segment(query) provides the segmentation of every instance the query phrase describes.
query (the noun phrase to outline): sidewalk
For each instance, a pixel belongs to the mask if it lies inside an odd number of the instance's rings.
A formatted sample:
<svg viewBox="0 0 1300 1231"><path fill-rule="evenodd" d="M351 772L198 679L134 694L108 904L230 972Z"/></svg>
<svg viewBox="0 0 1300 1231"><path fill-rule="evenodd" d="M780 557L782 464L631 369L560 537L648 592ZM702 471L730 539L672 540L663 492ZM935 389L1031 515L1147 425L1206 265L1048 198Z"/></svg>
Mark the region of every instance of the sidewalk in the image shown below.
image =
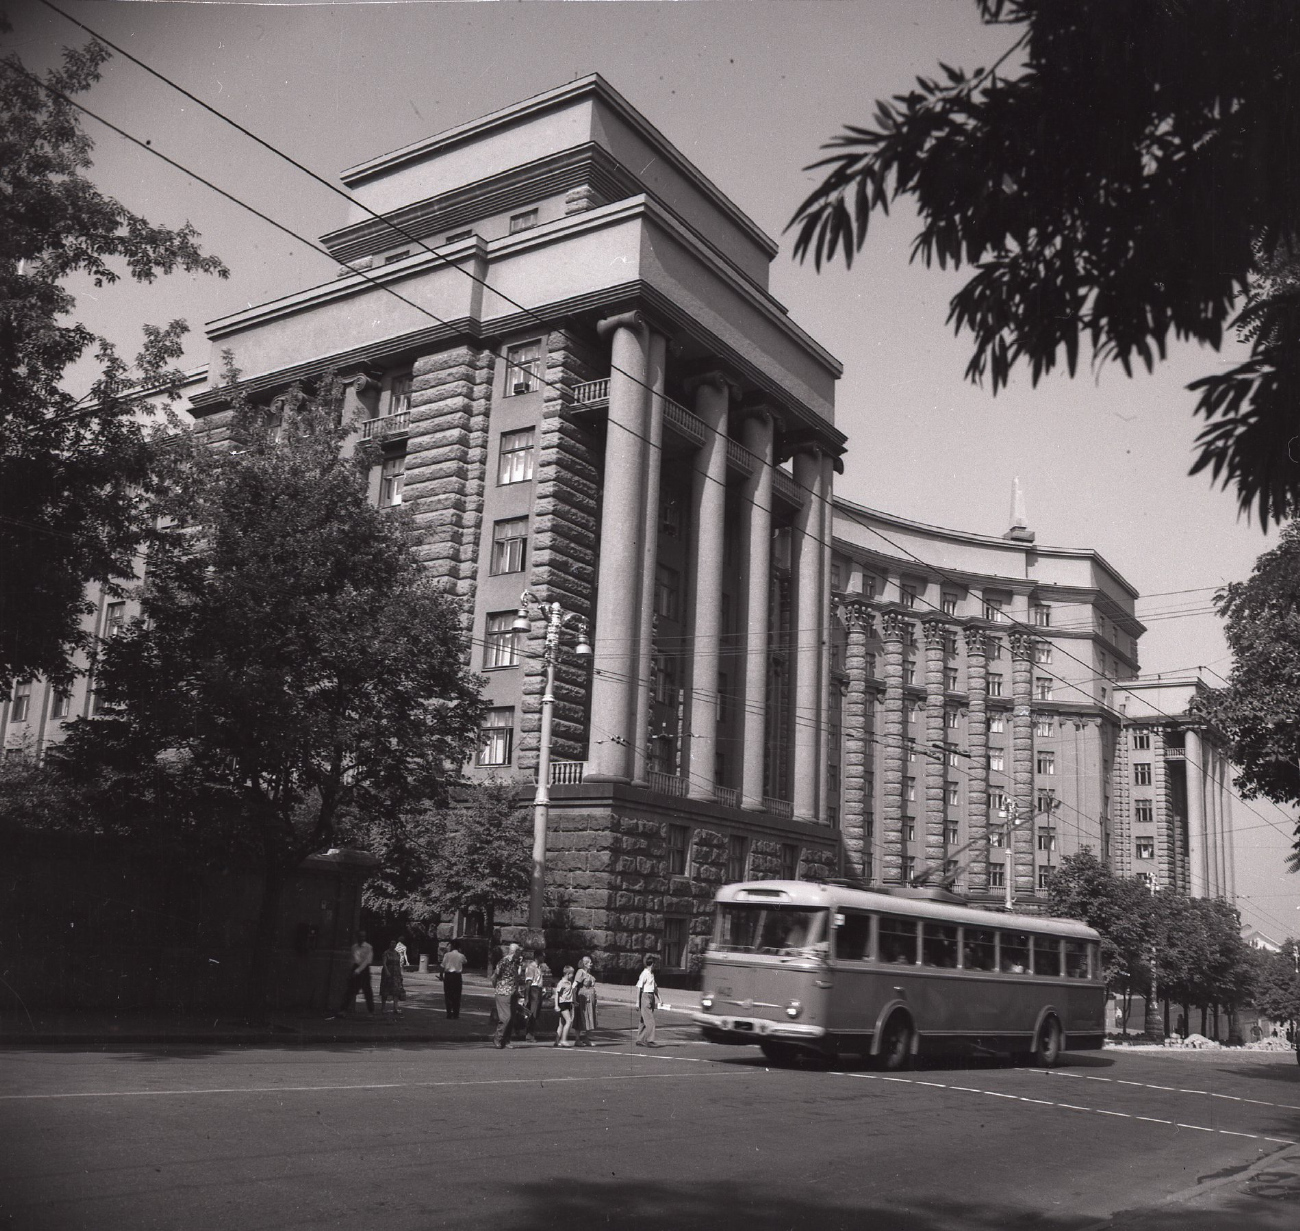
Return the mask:
<svg viewBox="0 0 1300 1231"><path fill-rule="evenodd" d="M483 975L466 972L461 1017L453 1021L445 1016L441 984L434 974L407 973L402 1017L367 1013L360 997L350 1017L330 1018L321 1011L273 1012L266 1022L251 1023L238 1015L169 1015L144 1011L32 1012L16 1009L0 1010L0 1047L31 1044L90 1045L191 1045L196 1046L282 1044L469 1043L489 1040L492 998L489 980ZM621 1042L635 1027L635 989L631 987L598 984L598 1041ZM699 1008L699 992L665 990L666 1005L657 1017L668 1038L697 1038L698 1032L688 1017ZM553 1013L547 1011L542 1029L552 1030Z"/></svg>

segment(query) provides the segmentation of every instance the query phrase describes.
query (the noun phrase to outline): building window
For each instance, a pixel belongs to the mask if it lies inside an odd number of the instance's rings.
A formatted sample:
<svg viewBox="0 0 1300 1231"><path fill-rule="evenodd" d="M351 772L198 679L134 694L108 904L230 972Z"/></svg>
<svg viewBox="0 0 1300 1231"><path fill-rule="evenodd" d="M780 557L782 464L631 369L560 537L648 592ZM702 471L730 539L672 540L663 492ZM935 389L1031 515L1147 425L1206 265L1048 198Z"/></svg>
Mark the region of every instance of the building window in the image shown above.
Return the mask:
<svg viewBox="0 0 1300 1231"><path fill-rule="evenodd" d="M988 755L990 770L999 771L1004 771L1004 750L1000 748L990 748Z"/></svg>
<svg viewBox="0 0 1300 1231"><path fill-rule="evenodd" d="M1135 880L1149 890L1152 886L1153 879L1151 873L1145 872L1138 872L1135 876Z"/></svg>
<svg viewBox="0 0 1300 1231"><path fill-rule="evenodd" d="M916 841L916 833L915 818L909 817L904 817L904 824L906 837L908 841Z"/></svg>
<svg viewBox="0 0 1300 1231"><path fill-rule="evenodd" d="M876 654L872 652L865 653L865 673L868 678L876 678Z"/></svg>
<svg viewBox="0 0 1300 1231"><path fill-rule="evenodd" d="M674 660L663 656L656 656L652 662L652 688L655 701L660 704L669 705L676 704L676 693Z"/></svg>
<svg viewBox="0 0 1300 1231"><path fill-rule="evenodd" d="M1138 762L1134 764L1134 781L1135 785L1144 786L1149 786L1152 782L1152 764L1148 762Z"/></svg>
<svg viewBox="0 0 1300 1231"><path fill-rule="evenodd" d="M10 718L10 722L27 722L29 717L32 688L32 680L20 682L15 685Z"/></svg>
<svg viewBox="0 0 1300 1231"><path fill-rule="evenodd" d="M671 823L668 827L668 853L669 875L688 875L690 839L690 827Z"/></svg>
<svg viewBox="0 0 1300 1231"><path fill-rule="evenodd" d="M906 608L915 608L917 597L917 589L915 585L909 584L902 584L900 587L900 597L902 606Z"/></svg>
<svg viewBox="0 0 1300 1231"><path fill-rule="evenodd" d="M959 785L955 782L950 782L946 784L946 800L949 807L956 807L959 802Z"/></svg>
<svg viewBox="0 0 1300 1231"><path fill-rule="evenodd" d="M1036 763L1037 773L1041 775L1054 775L1055 771L1055 753L1046 751L1041 751L1037 753Z"/></svg>
<svg viewBox="0 0 1300 1231"><path fill-rule="evenodd" d="M989 661L1000 661L1003 657L1003 643L1001 638L993 637L989 637L986 643L986 656Z"/></svg>
<svg viewBox="0 0 1300 1231"><path fill-rule="evenodd" d="M957 709L953 708L949 708L945 710L945 724L947 729L951 730L955 730L959 728L959 713Z"/></svg>
<svg viewBox="0 0 1300 1231"><path fill-rule="evenodd" d="M905 777L904 784L904 798L911 803L916 801L916 777Z"/></svg>
<svg viewBox="0 0 1300 1231"><path fill-rule="evenodd" d="M1041 852L1050 853L1055 850L1055 831L1051 828L1039 828L1037 832L1037 849Z"/></svg>
<svg viewBox="0 0 1300 1231"><path fill-rule="evenodd" d="M796 880L798 876L798 870L800 849L798 845L786 843L781 845L780 852L780 878L784 880Z"/></svg>
<svg viewBox="0 0 1300 1231"><path fill-rule="evenodd" d="M406 460L405 453L397 456L388 457L383 460L381 468L379 502L380 507L392 507L401 505L403 500L404 478Z"/></svg>
<svg viewBox="0 0 1300 1231"><path fill-rule="evenodd" d="M873 597L877 590L877 581L875 577L864 572L861 583L863 596L869 598Z"/></svg>
<svg viewBox="0 0 1300 1231"><path fill-rule="evenodd" d="M126 601L115 601L107 604L106 608L104 634L104 638L112 638L121 634L124 629L126 621Z"/></svg>
<svg viewBox="0 0 1300 1231"><path fill-rule="evenodd" d="M1149 750L1151 746L1151 738L1149 732L1141 731L1133 731L1131 737L1131 747L1135 750Z"/></svg>
<svg viewBox="0 0 1300 1231"><path fill-rule="evenodd" d="M513 745L513 731L515 711L513 707L501 707L487 710L480 728L480 748L477 762L481 766L506 766L511 764Z"/></svg>
<svg viewBox="0 0 1300 1231"><path fill-rule="evenodd" d="M957 751L950 749L947 754L946 763L949 767L958 767L959 763L958 758L959 755Z"/></svg>
<svg viewBox="0 0 1300 1231"><path fill-rule="evenodd" d="M1036 801L1036 811L1040 813L1050 813L1055 809L1057 802L1053 790L1042 790L1040 789L1037 794Z"/></svg>
<svg viewBox="0 0 1300 1231"><path fill-rule="evenodd" d="M916 701L905 701L905 719L907 723L913 724L918 721L920 710L920 706Z"/></svg>
<svg viewBox="0 0 1300 1231"><path fill-rule="evenodd" d="M1050 865L1043 865L1038 868L1038 876L1037 883L1039 891L1045 891L1049 889L1053 870Z"/></svg>
<svg viewBox="0 0 1300 1231"><path fill-rule="evenodd" d="M1005 888L1005 864L1000 862L998 863L991 863L988 868L989 876L989 884L990 888Z"/></svg>
<svg viewBox="0 0 1300 1231"><path fill-rule="evenodd" d="M520 640L524 634L515 631L512 626L517 615L515 611L488 614L486 619L484 669L494 669L516 667L519 663Z"/></svg>
<svg viewBox="0 0 1300 1231"><path fill-rule="evenodd" d="M945 827L945 843L950 846L957 844L959 837L958 824L953 821L949 821Z"/></svg>
<svg viewBox="0 0 1300 1231"><path fill-rule="evenodd" d="M954 667L947 667L945 670L945 687L947 691L957 691L959 687L959 675L958 668Z"/></svg>
<svg viewBox="0 0 1300 1231"><path fill-rule="evenodd" d="M989 793L989 805L990 815L995 816L1001 813L1005 813L1007 809L1007 801L1004 792L994 790Z"/></svg>
<svg viewBox="0 0 1300 1231"><path fill-rule="evenodd" d="M61 719L69 716L70 710L71 694L63 690L56 690L53 697L51 716L56 719Z"/></svg>
<svg viewBox="0 0 1300 1231"><path fill-rule="evenodd" d="M999 673L990 673L987 677L987 695L994 697L1001 697L1003 693L1004 676ZM993 722L1001 723L1001 719L994 719Z"/></svg>
<svg viewBox="0 0 1300 1231"><path fill-rule="evenodd" d="M917 648L917 637L916 626L910 623L905 626L904 633L904 642L906 646L913 649Z"/></svg>
<svg viewBox="0 0 1300 1231"><path fill-rule="evenodd" d="M1040 641L1034 642L1033 653L1033 662L1041 664L1047 664L1052 662L1052 655L1053 651L1051 643Z"/></svg>
<svg viewBox="0 0 1300 1231"><path fill-rule="evenodd" d="M666 536L675 538L680 537L682 530L682 503L677 497L665 494L660 503L660 532Z"/></svg>
<svg viewBox="0 0 1300 1231"><path fill-rule="evenodd" d="M906 750L906 755L905 759L908 764L914 764L917 760L917 755L914 745L909 743L909 745Z"/></svg>
<svg viewBox="0 0 1300 1231"><path fill-rule="evenodd" d="M534 471L534 428L501 433L499 450L498 485L505 485L532 480Z"/></svg>
<svg viewBox="0 0 1300 1231"><path fill-rule="evenodd" d="M985 619L994 622L1006 622L1006 616L1003 609L1003 600L986 597L983 603L983 614Z"/></svg>
<svg viewBox="0 0 1300 1231"><path fill-rule="evenodd" d="M1004 733L1005 729L1005 720L1002 714L998 713L991 716L989 720L989 733Z"/></svg>
<svg viewBox="0 0 1300 1231"><path fill-rule="evenodd" d="M1053 687L1051 677L1037 677L1035 682L1036 686L1036 695L1038 700L1050 701L1053 697Z"/></svg>
<svg viewBox="0 0 1300 1231"><path fill-rule="evenodd" d="M955 615L957 608L957 595L946 593L941 596L941 610L943 614L950 615Z"/></svg>
<svg viewBox="0 0 1300 1231"><path fill-rule="evenodd" d="M655 593L655 614L661 618L676 621L679 617L679 604L680 578L677 570L661 565L656 568Z"/></svg>
<svg viewBox="0 0 1300 1231"><path fill-rule="evenodd" d="M838 764L831 763L827 766L828 788L830 792L838 793L840 786L839 768ZM836 741L832 740L831 743L833 748Z"/></svg>
<svg viewBox="0 0 1300 1231"><path fill-rule="evenodd" d="M534 208L509 216L509 234L515 234L538 226L539 216L538 209Z"/></svg>
<svg viewBox="0 0 1300 1231"><path fill-rule="evenodd" d="M1037 718L1034 724L1034 735L1041 738L1051 738L1054 734L1054 721L1050 718Z"/></svg>
<svg viewBox="0 0 1300 1231"><path fill-rule="evenodd" d="M727 863L726 873L728 883L738 882L746 879L749 852L748 841L744 836L733 835L728 838Z"/></svg>
<svg viewBox="0 0 1300 1231"><path fill-rule="evenodd" d="M506 396L525 394L534 391L539 385L539 380L541 353L541 341L535 340L508 347L506 351L507 362L505 392Z"/></svg>
<svg viewBox="0 0 1300 1231"><path fill-rule="evenodd" d="M915 857L911 855L904 855L901 859L901 877L904 884L910 883L915 874Z"/></svg>
<svg viewBox="0 0 1300 1231"><path fill-rule="evenodd" d="M840 563L832 563L830 570L830 580L831 588L837 591L842 590L842 569Z"/></svg>
<svg viewBox="0 0 1300 1231"><path fill-rule="evenodd" d="M1134 802L1135 816L1135 822L1142 824L1147 824L1152 823L1154 819L1153 810L1153 804L1151 800L1138 800Z"/></svg>
<svg viewBox="0 0 1300 1231"><path fill-rule="evenodd" d="M524 571L529 518L523 516L494 522L492 551L490 567L491 575L500 575Z"/></svg>
<svg viewBox="0 0 1300 1231"><path fill-rule="evenodd" d="M904 683L911 685L916 683L916 672L917 664L915 659L906 659L904 665Z"/></svg>
<svg viewBox="0 0 1300 1231"><path fill-rule="evenodd" d="M665 917L664 924L663 957L665 969L685 969L688 950L689 919L682 917Z"/></svg>
<svg viewBox="0 0 1300 1231"><path fill-rule="evenodd" d="M1137 838L1135 845L1135 854L1137 859L1146 860L1153 860L1155 857L1155 845L1154 838Z"/></svg>
<svg viewBox="0 0 1300 1231"><path fill-rule="evenodd" d="M391 376L389 380L385 414L390 415L402 414L409 411L410 407L412 384L412 375L408 372Z"/></svg>
<svg viewBox="0 0 1300 1231"><path fill-rule="evenodd" d="M950 657L957 655L957 639L955 634L945 634L944 639L944 654Z"/></svg>
<svg viewBox="0 0 1300 1231"><path fill-rule="evenodd" d="M1049 606L1042 604L1038 604L1031 607L1031 618L1034 625L1041 627L1050 627L1051 621L1051 610Z"/></svg>

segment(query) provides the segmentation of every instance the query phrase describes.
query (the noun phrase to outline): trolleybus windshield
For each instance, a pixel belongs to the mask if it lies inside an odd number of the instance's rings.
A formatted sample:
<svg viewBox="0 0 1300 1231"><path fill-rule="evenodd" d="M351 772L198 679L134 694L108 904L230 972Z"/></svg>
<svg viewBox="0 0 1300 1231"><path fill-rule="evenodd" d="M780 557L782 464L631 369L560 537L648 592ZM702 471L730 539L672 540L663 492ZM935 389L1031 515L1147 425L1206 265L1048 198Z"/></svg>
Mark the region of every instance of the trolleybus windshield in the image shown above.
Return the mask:
<svg viewBox="0 0 1300 1231"><path fill-rule="evenodd" d="M722 952L766 954L788 956L814 950L825 954L827 909L769 904L721 904L713 948Z"/></svg>

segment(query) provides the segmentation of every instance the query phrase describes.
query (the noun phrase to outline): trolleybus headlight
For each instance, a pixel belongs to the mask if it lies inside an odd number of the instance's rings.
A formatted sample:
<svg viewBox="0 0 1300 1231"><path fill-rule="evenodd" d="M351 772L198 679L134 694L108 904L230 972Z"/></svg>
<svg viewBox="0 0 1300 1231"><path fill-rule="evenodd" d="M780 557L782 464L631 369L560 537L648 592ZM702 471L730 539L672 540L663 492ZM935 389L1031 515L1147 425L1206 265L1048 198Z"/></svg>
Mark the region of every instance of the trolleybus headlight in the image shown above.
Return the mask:
<svg viewBox="0 0 1300 1231"><path fill-rule="evenodd" d="M799 1017L802 1011L802 1004L797 1000L792 1000L786 1007L787 1016L793 1019Z"/></svg>
<svg viewBox="0 0 1300 1231"><path fill-rule="evenodd" d="M714 1001L714 997L712 993L706 993L701 999L701 1006L705 1011L709 1011L713 1007Z"/></svg>

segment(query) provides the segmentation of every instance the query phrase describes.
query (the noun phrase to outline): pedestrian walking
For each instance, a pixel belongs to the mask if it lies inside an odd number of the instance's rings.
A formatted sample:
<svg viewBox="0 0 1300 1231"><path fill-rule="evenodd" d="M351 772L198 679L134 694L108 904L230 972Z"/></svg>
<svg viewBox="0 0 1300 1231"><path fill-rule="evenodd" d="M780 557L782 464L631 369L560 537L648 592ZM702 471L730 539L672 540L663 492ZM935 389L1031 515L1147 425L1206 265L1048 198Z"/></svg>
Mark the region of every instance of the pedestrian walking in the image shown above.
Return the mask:
<svg viewBox="0 0 1300 1231"><path fill-rule="evenodd" d="M466 960L456 940L451 940L441 963L440 977L443 983L446 1015L449 1019L459 1019L463 988L463 971Z"/></svg>
<svg viewBox="0 0 1300 1231"><path fill-rule="evenodd" d="M546 985L553 975L549 967L545 962L543 951L539 949L533 951L524 971L524 979L526 1000L525 1011L525 1041L536 1042L536 1027L541 1015Z"/></svg>
<svg viewBox="0 0 1300 1231"><path fill-rule="evenodd" d="M386 948L381 960L380 989L380 1010L382 1016L386 1011L386 1004L390 998L393 1002L393 1022L401 1016L401 1002L405 997L402 956L398 951L398 942Z"/></svg>
<svg viewBox="0 0 1300 1231"><path fill-rule="evenodd" d="M493 977L493 984L497 1022L493 1037L493 1045L499 1049L511 1046L510 1040L516 1003L523 981L521 954L519 945L511 943L496 968Z"/></svg>
<svg viewBox="0 0 1300 1231"><path fill-rule="evenodd" d="M399 937L393 947L398 954L400 959L400 965L403 970L411 969L411 964L408 959L408 951L403 938Z"/></svg>
<svg viewBox="0 0 1300 1231"><path fill-rule="evenodd" d="M655 1011L658 1005L657 983L655 976L656 958L652 955L647 955L636 986L640 1023L635 1042L635 1046L654 1047L660 1046L655 1042Z"/></svg>
<svg viewBox="0 0 1300 1231"><path fill-rule="evenodd" d="M559 1019L557 1027L556 1041L553 1046L567 1048L576 1046L569 1036L574 1018L574 967L566 965L563 969L562 976L555 989L554 1005Z"/></svg>
<svg viewBox="0 0 1300 1231"><path fill-rule="evenodd" d="M595 1046L588 1035L596 1029L596 1009L597 1005L596 982L592 973L592 959L588 956L583 956L574 977L575 999L575 1020L577 1031L577 1046Z"/></svg>
<svg viewBox="0 0 1300 1231"><path fill-rule="evenodd" d="M349 974L344 998L339 1013L331 1016L350 1016L355 1003L356 996L359 991L363 993L368 1011L372 1016L374 1012L374 1000L370 969L373 958L373 947L367 942L365 931L359 931L351 952L352 965Z"/></svg>

